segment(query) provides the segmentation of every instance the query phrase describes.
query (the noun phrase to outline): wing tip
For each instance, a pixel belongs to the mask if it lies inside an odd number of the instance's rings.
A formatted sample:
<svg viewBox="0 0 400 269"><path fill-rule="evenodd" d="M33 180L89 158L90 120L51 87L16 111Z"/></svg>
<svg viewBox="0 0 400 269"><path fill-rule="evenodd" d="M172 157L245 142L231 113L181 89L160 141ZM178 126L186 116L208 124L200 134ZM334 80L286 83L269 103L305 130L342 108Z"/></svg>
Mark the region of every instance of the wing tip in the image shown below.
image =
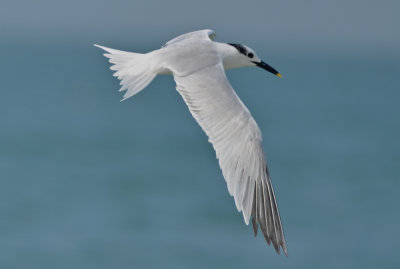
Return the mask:
<svg viewBox="0 0 400 269"><path fill-rule="evenodd" d="M258 225L267 244L270 245L272 244L276 252L280 255L281 249L285 256L288 257L288 253L285 240L283 229L280 218L277 206L275 197L273 192L272 187L268 180L266 185L262 184L256 184L255 189L253 202L252 219L252 223L254 235L257 236Z"/></svg>
<svg viewBox="0 0 400 269"><path fill-rule="evenodd" d="M287 258L288 256L288 252L285 244L282 244L281 246L284 253Z"/></svg>
<svg viewBox="0 0 400 269"><path fill-rule="evenodd" d="M253 215L252 221L254 236L257 237L258 228L258 224L255 217Z"/></svg>
<svg viewBox="0 0 400 269"><path fill-rule="evenodd" d="M266 243L270 246L272 242L273 247L279 256L282 248L282 251L286 257L288 257L288 253L286 245L285 240L283 237L280 242L278 242L269 236L268 235L267 233L262 230L261 224L260 223L260 228L263 234ZM252 221L252 226L255 238L256 236L257 238L258 230L258 226L259 224L255 216L253 216Z"/></svg>

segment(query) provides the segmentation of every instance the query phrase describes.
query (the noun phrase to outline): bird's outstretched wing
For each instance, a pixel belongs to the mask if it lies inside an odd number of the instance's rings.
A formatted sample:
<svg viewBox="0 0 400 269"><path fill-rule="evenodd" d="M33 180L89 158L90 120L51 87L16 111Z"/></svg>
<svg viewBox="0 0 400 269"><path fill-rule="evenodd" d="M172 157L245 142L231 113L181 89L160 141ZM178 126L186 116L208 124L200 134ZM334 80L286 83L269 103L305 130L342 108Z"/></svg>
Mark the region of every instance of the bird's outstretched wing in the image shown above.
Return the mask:
<svg viewBox="0 0 400 269"><path fill-rule="evenodd" d="M268 244L272 243L279 254L280 246L287 256L287 251L279 213L261 144L262 139L259 127L248 110L236 94L228 81L222 63L205 68L186 76L174 76L178 91L182 96L193 116L207 135L214 148L230 194L234 197L237 209L242 212L247 226L251 217L255 235L257 235L258 224Z"/></svg>

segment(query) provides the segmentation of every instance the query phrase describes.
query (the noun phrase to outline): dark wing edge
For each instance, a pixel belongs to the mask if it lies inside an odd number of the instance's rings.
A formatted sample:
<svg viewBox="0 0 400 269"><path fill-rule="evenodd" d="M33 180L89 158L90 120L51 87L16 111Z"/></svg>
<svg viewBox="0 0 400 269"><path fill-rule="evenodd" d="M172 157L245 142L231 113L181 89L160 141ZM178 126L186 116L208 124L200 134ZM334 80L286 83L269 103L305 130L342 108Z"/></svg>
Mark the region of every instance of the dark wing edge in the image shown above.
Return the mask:
<svg viewBox="0 0 400 269"><path fill-rule="evenodd" d="M268 168L265 168L265 173L261 173L261 175L265 175L265 180L261 179L257 181L254 190L253 202L252 211L252 224L255 236L257 236L258 225L259 226L268 245L272 243L277 253L280 254L280 246L287 257L288 255L287 249L285 241L284 232L282 226L278 208L274 192L271 181L269 177Z"/></svg>

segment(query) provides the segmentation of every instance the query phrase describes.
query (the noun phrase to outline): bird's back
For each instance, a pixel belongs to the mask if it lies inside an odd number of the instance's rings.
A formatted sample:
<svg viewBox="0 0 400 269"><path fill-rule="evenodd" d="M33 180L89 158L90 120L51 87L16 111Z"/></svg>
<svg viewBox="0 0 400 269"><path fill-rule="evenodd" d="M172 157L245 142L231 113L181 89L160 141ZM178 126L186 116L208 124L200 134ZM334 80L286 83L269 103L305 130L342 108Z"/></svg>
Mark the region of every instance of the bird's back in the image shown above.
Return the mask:
<svg viewBox="0 0 400 269"><path fill-rule="evenodd" d="M168 42L160 49L150 53L159 62L158 64L161 68L170 70L174 76L186 76L203 69L221 63L222 59L219 52L217 42L213 42L210 36L214 33L210 30L203 30L182 35L175 38Z"/></svg>
<svg viewBox="0 0 400 269"><path fill-rule="evenodd" d="M174 44L185 43L186 41L190 41L209 40L213 40L215 36L215 32L211 30L207 29L205 30L194 31L192 32L186 33L174 38L163 45L163 48L174 45Z"/></svg>

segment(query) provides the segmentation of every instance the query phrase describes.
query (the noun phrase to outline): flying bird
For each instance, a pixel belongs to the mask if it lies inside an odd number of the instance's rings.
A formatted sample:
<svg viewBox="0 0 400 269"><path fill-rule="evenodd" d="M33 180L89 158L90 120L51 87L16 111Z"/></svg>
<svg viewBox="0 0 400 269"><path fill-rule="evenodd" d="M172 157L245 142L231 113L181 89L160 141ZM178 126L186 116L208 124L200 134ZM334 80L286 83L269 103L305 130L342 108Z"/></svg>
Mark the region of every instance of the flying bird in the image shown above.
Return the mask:
<svg viewBox="0 0 400 269"><path fill-rule="evenodd" d="M183 98L191 113L208 137L215 150L230 195L234 197L235 203L239 212L243 212L244 220L247 226L251 219L255 237L259 226L267 243L272 244L279 255L280 247L287 256L286 243L275 196L262 147L262 136L259 128L248 109L239 98L226 77L225 70L242 67L257 66L266 70L281 78L280 73L260 59L252 49L244 45L238 44L214 42L215 32L207 29L183 34L169 41L159 49L145 54L128 52L95 45L108 53L104 54L112 65L110 69L115 71L114 76L121 80L121 86L120 91L126 91L122 100L126 100L141 91L159 74L168 74L173 75L177 90Z"/></svg>

